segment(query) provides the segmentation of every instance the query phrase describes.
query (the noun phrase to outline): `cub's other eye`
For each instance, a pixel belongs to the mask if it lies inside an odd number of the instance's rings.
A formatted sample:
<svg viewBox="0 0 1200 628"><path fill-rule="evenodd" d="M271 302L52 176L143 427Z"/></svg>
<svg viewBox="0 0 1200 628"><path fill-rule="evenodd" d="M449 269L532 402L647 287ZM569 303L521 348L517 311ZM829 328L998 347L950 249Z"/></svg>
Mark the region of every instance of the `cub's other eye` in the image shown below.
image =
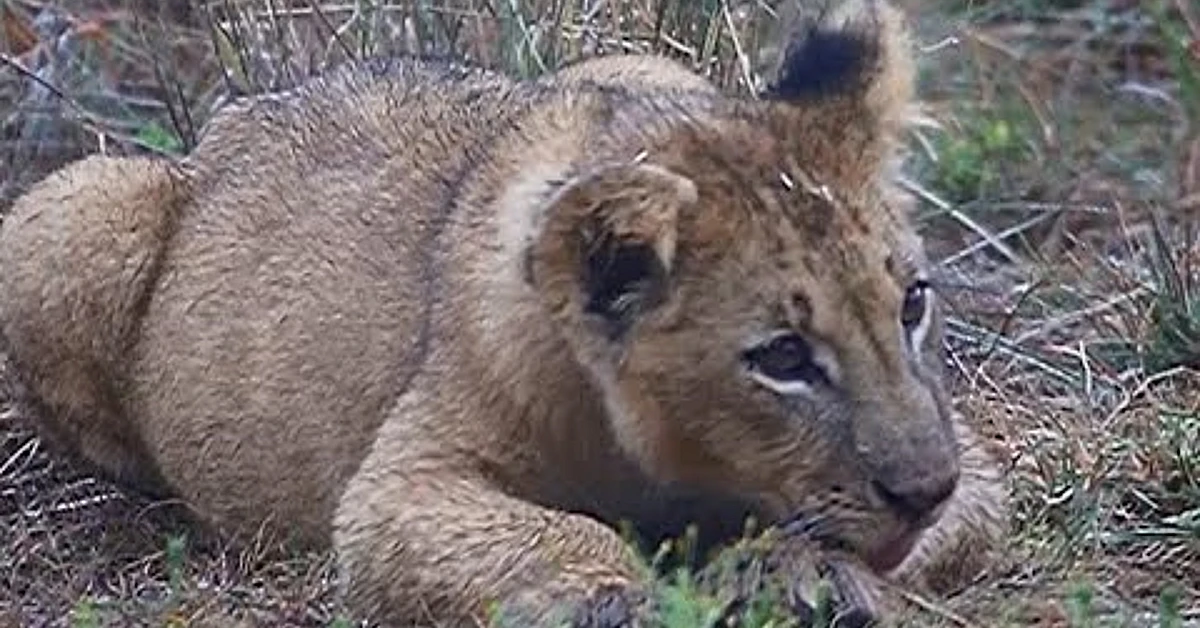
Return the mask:
<svg viewBox="0 0 1200 628"><path fill-rule="evenodd" d="M752 372L760 381L764 379L779 383L815 383L828 381L824 371L814 360L812 348L801 336L791 333L785 333L744 352L743 359Z"/></svg>
<svg viewBox="0 0 1200 628"><path fill-rule="evenodd" d="M901 323L907 330L911 331L922 323L927 311L930 285L925 280L919 280L908 287L905 294L900 315Z"/></svg>

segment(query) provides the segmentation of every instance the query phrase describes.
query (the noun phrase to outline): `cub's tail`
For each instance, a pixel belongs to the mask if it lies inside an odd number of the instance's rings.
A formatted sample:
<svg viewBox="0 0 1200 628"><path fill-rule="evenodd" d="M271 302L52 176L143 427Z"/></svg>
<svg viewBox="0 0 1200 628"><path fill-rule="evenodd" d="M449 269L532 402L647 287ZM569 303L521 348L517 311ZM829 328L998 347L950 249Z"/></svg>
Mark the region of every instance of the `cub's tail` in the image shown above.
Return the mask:
<svg viewBox="0 0 1200 628"><path fill-rule="evenodd" d="M122 410L119 397L130 351L180 207L187 195L183 181L170 163L141 158L91 156L55 172L18 199L0 227L0 332L20 377L44 408L40 423L49 439L73 449L117 478L148 484L157 483L147 472L140 442Z"/></svg>

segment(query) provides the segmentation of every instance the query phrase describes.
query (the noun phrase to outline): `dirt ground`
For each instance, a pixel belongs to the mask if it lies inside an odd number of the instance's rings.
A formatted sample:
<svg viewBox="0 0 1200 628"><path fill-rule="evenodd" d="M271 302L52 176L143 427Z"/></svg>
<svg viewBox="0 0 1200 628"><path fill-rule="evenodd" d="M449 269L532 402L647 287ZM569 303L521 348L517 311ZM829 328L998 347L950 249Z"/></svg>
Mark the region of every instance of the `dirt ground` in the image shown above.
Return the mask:
<svg viewBox="0 0 1200 628"><path fill-rule="evenodd" d="M907 0L920 32L923 116L914 127L905 184L921 199L919 220L939 269L938 287L951 303L950 338L957 402L1006 457L1015 510L1005 559L977 583L946 599L915 598L908 626L1200 626L1200 196L1200 8L1184 0ZM179 154L191 146L210 110L231 90L247 92L284 86L318 62L371 52L457 51L483 63L528 76L571 56L612 49L661 50L689 61L730 90L745 89L743 59L760 2L629 0L625 2L485 1L335 3L258 1L182 2L0 0L0 211L29 184L69 160L94 151ZM271 538L237 549L204 534L176 505L155 503L97 479L76 463L49 452L28 428L36 409L6 368L0 366L0 626L350 626L337 598L328 556L279 556Z"/></svg>

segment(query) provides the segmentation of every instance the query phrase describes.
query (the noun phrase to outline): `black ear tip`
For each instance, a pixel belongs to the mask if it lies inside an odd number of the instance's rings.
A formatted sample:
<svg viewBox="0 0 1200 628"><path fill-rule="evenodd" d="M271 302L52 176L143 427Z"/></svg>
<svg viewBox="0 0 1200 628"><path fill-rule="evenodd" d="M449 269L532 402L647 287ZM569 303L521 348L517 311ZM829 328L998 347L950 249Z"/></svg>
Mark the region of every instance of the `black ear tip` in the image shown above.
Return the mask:
<svg viewBox="0 0 1200 628"><path fill-rule="evenodd" d="M867 32L855 29L832 30L826 26L810 26L806 32L797 34L787 48L776 78L763 93L764 98L783 100L794 100L831 94L855 88L866 79L867 70L875 62L877 43Z"/></svg>

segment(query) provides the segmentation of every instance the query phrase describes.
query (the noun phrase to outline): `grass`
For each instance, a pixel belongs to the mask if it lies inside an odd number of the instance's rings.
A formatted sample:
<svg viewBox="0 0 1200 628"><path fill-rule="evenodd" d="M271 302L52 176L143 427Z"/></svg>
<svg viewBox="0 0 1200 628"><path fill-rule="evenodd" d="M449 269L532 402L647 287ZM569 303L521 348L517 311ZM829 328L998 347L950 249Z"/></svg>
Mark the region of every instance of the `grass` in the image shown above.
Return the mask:
<svg viewBox="0 0 1200 628"><path fill-rule="evenodd" d="M921 200L918 219L940 272L939 287L949 298L956 402L1003 453L1016 508L1005 560L976 584L946 599L920 600L899 623L918 626L1200 626L1200 197L1200 11L1184 0L907 0L920 28L923 123L914 126L905 183ZM578 56L618 50L668 53L733 91L752 86L767 28L765 1L409 0L405 2L213 1L207 10L182 2L0 0L0 208L47 171L91 151L178 154L188 151L221 94L283 88L328 63L369 54L396 52L456 53L521 76L534 76ZM32 410L13 389L3 394L0 421L0 546L13 567L0 572L0 626L9 625L355 625L338 603L329 556L275 556L272 538L237 550L197 534L178 510L124 493L44 451L23 421ZM664 627L704 626L718 602L701 594L691 578L669 575L660 586ZM770 599L763 599L744 625L786 626Z"/></svg>

